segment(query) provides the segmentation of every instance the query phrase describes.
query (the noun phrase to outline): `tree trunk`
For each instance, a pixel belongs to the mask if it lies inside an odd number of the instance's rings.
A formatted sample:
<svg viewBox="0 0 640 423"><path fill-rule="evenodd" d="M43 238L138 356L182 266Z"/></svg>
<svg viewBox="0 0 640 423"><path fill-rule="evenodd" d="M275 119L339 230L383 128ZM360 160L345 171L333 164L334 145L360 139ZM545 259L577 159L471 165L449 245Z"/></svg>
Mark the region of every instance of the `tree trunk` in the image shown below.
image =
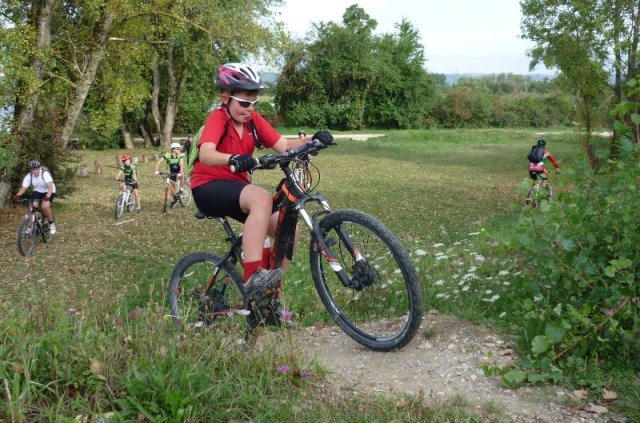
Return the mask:
<svg viewBox="0 0 640 423"><path fill-rule="evenodd" d="M88 65L85 70L80 76L76 85L75 94L71 102L66 111L66 120L58 139L66 145L74 128L83 106L90 88L94 80L100 64L106 52L106 47L109 34L113 27L114 12L106 10L97 33L94 38L95 45L93 50L89 54Z"/></svg>
<svg viewBox="0 0 640 423"><path fill-rule="evenodd" d="M153 141L151 136L147 129L146 129L144 124L139 124L140 133L144 141L144 146L145 148L149 148L153 145Z"/></svg>
<svg viewBox="0 0 640 423"><path fill-rule="evenodd" d="M597 165L597 159L594 153L593 148L591 141L592 128L591 103L588 99L583 98L582 101L583 107L583 111L586 134L580 137L581 144L588 160L589 164L592 169L595 169Z"/></svg>
<svg viewBox="0 0 640 423"><path fill-rule="evenodd" d="M162 126L161 115L159 105L160 81L160 74L158 66L157 52L154 49L153 57L152 80L153 81L151 103L151 109L154 125L155 123L155 133L162 134Z"/></svg>
<svg viewBox="0 0 640 423"><path fill-rule="evenodd" d="M23 103L18 95L16 102L15 113L15 132L19 134L29 130L33 122L35 112L39 98L40 86L43 78L45 66L44 61L35 54L30 60L37 87L27 94L27 100ZM38 52L44 51L51 43L51 26L52 12L56 4L57 0L33 0L30 15L30 20L35 23L36 33L36 47Z"/></svg>
<svg viewBox="0 0 640 423"><path fill-rule="evenodd" d="M168 148L172 140L172 134L177 108L178 82L176 78L173 60L173 49L171 43L167 47L166 55L167 81L167 95L164 119L161 135L161 143L164 148Z"/></svg>
<svg viewBox="0 0 640 423"><path fill-rule="evenodd" d="M124 111L120 116L120 130L123 136L126 150L127 149L134 149L135 147L133 141L133 139L126 125L126 123L124 117Z"/></svg>

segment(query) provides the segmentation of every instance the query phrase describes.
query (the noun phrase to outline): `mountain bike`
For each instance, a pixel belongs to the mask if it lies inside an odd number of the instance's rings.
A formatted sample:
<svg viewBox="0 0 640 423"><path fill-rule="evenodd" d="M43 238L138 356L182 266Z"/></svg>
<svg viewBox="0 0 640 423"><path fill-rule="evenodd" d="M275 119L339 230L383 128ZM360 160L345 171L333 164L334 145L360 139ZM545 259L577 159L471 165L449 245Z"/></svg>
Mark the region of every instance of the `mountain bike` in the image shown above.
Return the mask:
<svg viewBox="0 0 640 423"><path fill-rule="evenodd" d="M551 182L548 177L544 179L539 176L536 180L531 181L532 184L530 189L528 190L525 201L525 205L535 208L540 207L542 201L546 201L551 202L553 198L553 190ZM546 187L543 186L542 181L546 179Z"/></svg>
<svg viewBox="0 0 640 423"><path fill-rule="evenodd" d="M276 189L274 197L274 209L280 212L274 241L269 260L271 269L280 268L285 258L292 259L296 227L300 217L310 235L309 255L311 275L317 292L330 316L346 334L362 345L377 351L392 351L407 345L415 335L420 325L423 311L420 282L414 265L397 237L377 219L362 212L348 209L332 211L323 194L311 194L318 184L309 180L311 173L299 169L311 166L320 171L305 158L328 146L315 140L280 154L268 154L258 158L259 164L255 169L280 169L284 174ZM242 265L242 236L235 233L226 217L209 217L198 211L195 217L216 219L222 224L230 247L225 253L196 252L186 255L175 266L168 284L168 296L170 312L176 326L188 330L215 330L228 331L243 328L249 333L259 325L278 324L275 300L271 299L268 308L246 303L243 279L238 267ZM310 213L306 207L311 205L320 210Z"/></svg>
<svg viewBox="0 0 640 423"><path fill-rule="evenodd" d="M177 173L166 173L160 172L159 176L167 176L164 188L164 195L163 212L166 212L170 208L174 208L179 201L182 207L188 207L192 200L192 198L190 191L190 178L185 175L185 182L184 186L181 186L180 178ZM172 181L170 177L176 177L176 181Z"/></svg>
<svg viewBox="0 0 640 423"><path fill-rule="evenodd" d="M26 211L25 216L20 225L17 235L17 248L21 255L28 257L34 254L37 236L40 236L45 243L50 243L55 236L49 232L49 224L43 213L34 207L31 199L21 199L20 202L26 206Z"/></svg>
<svg viewBox="0 0 640 423"><path fill-rule="evenodd" d="M118 219L121 217L125 209L130 213L134 208L134 204L135 200L132 185L127 183L127 181L121 179L117 179L114 181L125 184L124 188L120 192L115 203L115 218Z"/></svg>

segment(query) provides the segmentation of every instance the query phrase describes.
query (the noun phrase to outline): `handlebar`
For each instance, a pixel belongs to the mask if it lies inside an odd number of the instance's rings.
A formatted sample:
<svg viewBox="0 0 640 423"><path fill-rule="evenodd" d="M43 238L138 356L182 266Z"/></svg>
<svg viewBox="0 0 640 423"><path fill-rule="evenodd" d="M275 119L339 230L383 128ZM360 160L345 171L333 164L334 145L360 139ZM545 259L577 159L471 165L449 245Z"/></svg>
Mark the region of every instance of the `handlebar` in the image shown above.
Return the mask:
<svg viewBox="0 0 640 423"><path fill-rule="evenodd" d="M295 160L301 160L303 156L312 155L317 155L320 150L326 148L330 145L337 145L334 141L330 144L325 144L318 140L315 139L297 147L289 149L282 153L276 154L270 153L257 158L257 165L251 169L251 171L259 169L274 169L278 164L285 163ZM235 167L231 164L230 169L234 174L236 171Z"/></svg>
<svg viewBox="0 0 640 423"><path fill-rule="evenodd" d="M178 176L182 174L180 173L170 173L162 172L158 172L158 176Z"/></svg>

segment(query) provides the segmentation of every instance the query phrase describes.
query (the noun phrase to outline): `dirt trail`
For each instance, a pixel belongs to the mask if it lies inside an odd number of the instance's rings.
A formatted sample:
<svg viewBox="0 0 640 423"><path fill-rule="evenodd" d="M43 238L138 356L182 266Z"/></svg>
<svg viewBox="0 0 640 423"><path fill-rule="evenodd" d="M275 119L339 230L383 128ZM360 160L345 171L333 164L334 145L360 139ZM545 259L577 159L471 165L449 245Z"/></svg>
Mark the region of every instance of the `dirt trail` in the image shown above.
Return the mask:
<svg viewBox="0 0 640 423"><path fill-rule="evenodd" d="M605 422L610 420L593 412L566 408L562 405L571 394L553 386L545 388L529 387L512 390L504 388L497 379L484 376L480 366L484 363L507 364L515 358L509 344L485 327L461 321L453 317L431 313L425 317L418 335L408 346L395 353L377 353L362 347L336 327L319 329L312 327L303 329L296 336L308 355L316 358L326 368L332 372L330 379L333 389L359 394L374 393L386 393L420 395L429 401L444 401L458 395L467 400L472 413L486 416L487 421L544 422Z"/></svg>

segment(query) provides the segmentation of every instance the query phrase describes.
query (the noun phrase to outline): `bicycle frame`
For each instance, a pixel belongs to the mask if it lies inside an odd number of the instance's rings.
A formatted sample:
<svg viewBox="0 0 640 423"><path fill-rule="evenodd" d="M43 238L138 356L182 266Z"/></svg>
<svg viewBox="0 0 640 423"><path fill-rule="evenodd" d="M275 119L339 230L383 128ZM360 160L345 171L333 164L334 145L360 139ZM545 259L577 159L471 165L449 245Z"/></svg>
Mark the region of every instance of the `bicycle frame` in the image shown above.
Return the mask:
<svg viewBox="0 0 640 423"><path fill-rule="evenodd" d="M339 261L321 234L319 222L322 216L331 212L331 208L322 194L311 195L307 190L308 186L301 178L306 173L290 168L291 160L281 160L277 164L285 175L277 186L275 195L273 196L274 210L278 210L279 214L275 234L274 244L272 248L269 263L270 270L281 267L285 258L292 260L295 243L295 232L298 220L301 216L320 252L337 275L343 286L362 290L344 271ZM224 255L223 260L232 259L234 263L241 262L242 252L241 246L242 235L236 236L226 218L219 218L227 235L227 240L232 243L230 250ZM337 232L349 253L357 262L365 262L363 258L344 230L342 229ZM305 205L310 202L318 204L322 209L311 215L307 210ZM257 169L269 169L273 168L271 164L265 164L257 167ZM300 152L296 149L292 149L289 153L293 157ZM268 155L262 158L269 160Z"/></svg>

